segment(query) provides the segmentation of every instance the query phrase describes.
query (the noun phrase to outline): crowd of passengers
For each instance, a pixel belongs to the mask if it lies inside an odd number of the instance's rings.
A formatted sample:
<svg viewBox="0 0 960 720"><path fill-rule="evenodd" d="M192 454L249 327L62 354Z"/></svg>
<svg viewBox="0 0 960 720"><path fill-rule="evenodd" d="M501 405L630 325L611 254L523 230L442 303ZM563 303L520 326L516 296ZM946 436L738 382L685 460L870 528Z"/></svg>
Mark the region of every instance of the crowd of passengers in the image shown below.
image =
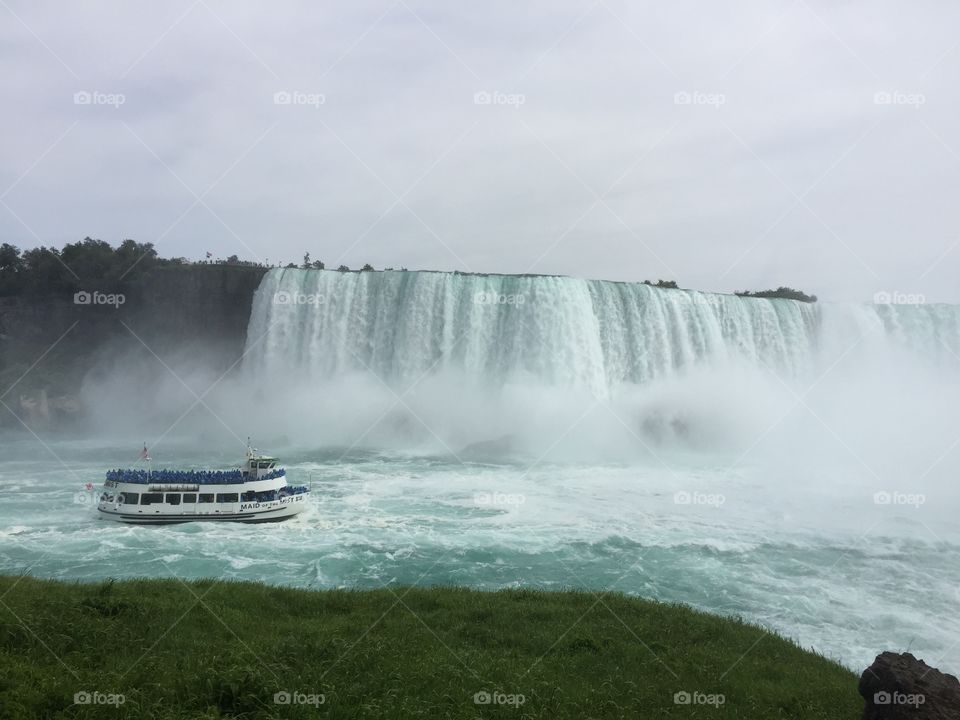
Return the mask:
<svg viewBox="0 0 960 720"><path fill-rule="evenodd" d="M117 469L106 472L106 480L111 481L133 483L209 484L237 484L253 478L247 476L240 470L216 471L196 470L171 470ZM285 474L283 469L276 469L255 479L262 480L274 479Z"/></svg>

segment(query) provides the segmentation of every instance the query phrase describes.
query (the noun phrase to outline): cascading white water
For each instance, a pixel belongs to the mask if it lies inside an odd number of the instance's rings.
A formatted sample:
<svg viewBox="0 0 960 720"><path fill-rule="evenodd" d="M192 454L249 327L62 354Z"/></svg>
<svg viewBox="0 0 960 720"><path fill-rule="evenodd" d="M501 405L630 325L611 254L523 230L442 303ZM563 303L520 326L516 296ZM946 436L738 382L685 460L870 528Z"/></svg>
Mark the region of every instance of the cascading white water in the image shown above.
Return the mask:
<svg viewBox="0 0 960 720"><path fill-rule="evenodd" d="M620 384L642 384L703 363L740 359L796 378L810 372L820 360L830 362L854 341L882 353L892 345L911 349L928 359L955 362L960 354L960 311L953 305L815 304L656 288L640 283L619 283L550 276L471 275L435 272L348 272L276 269L267 273L256 294L248 332L245 366L261 378L293 371L308 378L325 379L350 371L367 371L389 383L408 384L430 373L454 369L470 379L498 384L528 381L543 385L586 389L601 397Z"/></svg>
<svg viewBox="0 0 960 720"><path fill-rule="evenodd" d="M492 276L431 272L346 272L279 269L268 272L257 292L248 331L246 367L261 378L293 371L310 378L327 378L350 371L368 371L388 382L409 383L428 373L456 369L468 378L502 384L527 379L542 385L587 389L602 397L621 383L642 384L703 362L740 358L795 376L808 370L817 345L821 310L818 306L786 300L766 300L679 290L664 290L638 283L619 283L547 276Z"/></svg>

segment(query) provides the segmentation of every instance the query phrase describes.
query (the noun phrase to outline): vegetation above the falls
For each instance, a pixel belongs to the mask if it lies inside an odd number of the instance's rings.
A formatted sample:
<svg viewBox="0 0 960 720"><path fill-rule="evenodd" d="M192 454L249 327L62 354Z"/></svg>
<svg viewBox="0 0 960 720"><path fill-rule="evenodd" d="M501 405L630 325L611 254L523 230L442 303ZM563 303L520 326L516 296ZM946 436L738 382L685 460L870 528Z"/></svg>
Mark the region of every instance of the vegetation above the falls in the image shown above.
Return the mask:
<svg viewBox="0 0 960 720"><path fill-rule="evenodd" d="M781 286L775 290L751 291L747 290L734 293L742 297L764 298L769 299L774 298L789 299L803 302L812 303L817 301L817 295L808 295L802 291L787 287Z"/></svg>
<svg viewBox="0 0 960 720"><path fill-rule="evenodd" d="M140 243L130 239L125 240L115 248L106 241L86 237L83 241L67 244L61 249L43 246L23 251L7 242L0 245L0 296L35 295L68 295L81 290L94 288L101 292L122 292L132 287L157 268L164 268L216 264L240 267L266 267L259 264L240 260L236 255L214 263L192 262L182 257L161 259L152 243Z"/></svg>

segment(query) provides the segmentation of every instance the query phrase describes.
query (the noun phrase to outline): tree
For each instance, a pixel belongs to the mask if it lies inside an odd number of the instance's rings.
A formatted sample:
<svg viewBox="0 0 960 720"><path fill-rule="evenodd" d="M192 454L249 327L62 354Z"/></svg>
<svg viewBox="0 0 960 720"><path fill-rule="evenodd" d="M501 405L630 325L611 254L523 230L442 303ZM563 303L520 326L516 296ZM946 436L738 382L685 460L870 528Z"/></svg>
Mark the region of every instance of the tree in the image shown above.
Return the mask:
<svg viewBox="0 0 960 720"><path fill-rule="evenodd" d="M139 272L154 265L158 255L152 243L139 243L131 239L125 239L114 252L122 273L134 268L133 272Z"/></svg>
<svg viewBox="0 0 960 720"><path fill-rule="evenodd" d="M101 240L87 237L83 241L65 245L60 253L66 280L83 284L91 282L105 282L111 286L133 267L133 262L122 268L121 261L111 244Z"/></svg>
<svg viewBox="0 0 960 720"><path fill-rule="evenodd" d="M664 289L678 289L677 281L669 280L658 279L657 283L655 284L648 280L644 280L642 283L651 286L653 286Z"/></svg>
<svg viewBox="0 0 960 720"><path fill-rule="evenodd" d="M7 243L3 243L0 247L0 271L20 272L25 266L20 249Z"/></svg>
<svg viewBox="0 0 960 720"><path fill-rule="evenodd" d="M313 261L312 265L314 269L321 270L325 269L325 265L323 261L319 260L315 260L317 261Z"/></svg>
<svg viewBox="0 0 960 720"><path fill-rule="evenodd" d="M345 265L342 264L336 269L340 272L349 272L349 267Z"/></svg>
<svg viewBox="0 0 960 720"><path fill-rule="evenodd" d="M19 293L23 286L24 280L26 263L22 257L20 249L5 242L0 248L0 295L11 295Z"/></svg>
<svg viewBox="0 0 960 720"><path fill-rule="evenodd" d="M302 264L303 269L309 269L311 266L310 253L306 252L303 259L303 266Z"/></svg>
<svg viewBox="0 0 960 720"><path fill-rule="evenodd" d="M294 269L298 267L296 264L292 262L288 264L287 263L286 268L290 269Z"/></svg>
<svg viewBox="0 0 960 720"><path fill-rule="evenodd" d="M28 276L26 287L44 293L59 293L65 291L73 292L78 288L76 279L65 265L58 249L43 246L23 252L23 258Z"/></svg>
<svg viewBox="0 0 960 720"><path fill-rule="evenodd" d="M368 263L365 263L361 269L362 273L363 272L375 271L372 265Z"/></svg>
<svg viewBox="0 0 960 720"><path fill-rule="evenodd" d="M790 299L802 302L812 303L817 301L817 295L808 295L802 291L787 287L781 286L774 290L752 291L741 291L734 293L738 296L743 297L766 298L775 298Z"/></svg>

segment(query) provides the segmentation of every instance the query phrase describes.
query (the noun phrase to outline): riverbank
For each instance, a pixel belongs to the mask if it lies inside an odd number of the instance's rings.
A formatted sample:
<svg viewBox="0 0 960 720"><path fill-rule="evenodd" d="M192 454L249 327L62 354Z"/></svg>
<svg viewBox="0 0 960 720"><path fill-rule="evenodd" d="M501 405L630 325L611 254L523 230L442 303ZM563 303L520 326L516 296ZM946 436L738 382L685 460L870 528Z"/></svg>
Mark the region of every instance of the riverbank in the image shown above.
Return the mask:
<svg viewBox="0 0 960 720"><path fill-rule="evenodd" d="M0 579L0 715L14 718L59 717L216 718L328 717L570 718L671 717L750 718L791 717L817 719L857 717L862 709L855 673L755 626L685 608L609 594L509 590L492 593L457 588L310 591L218 581L138 580L85 585L6 576Z"/></svg>

